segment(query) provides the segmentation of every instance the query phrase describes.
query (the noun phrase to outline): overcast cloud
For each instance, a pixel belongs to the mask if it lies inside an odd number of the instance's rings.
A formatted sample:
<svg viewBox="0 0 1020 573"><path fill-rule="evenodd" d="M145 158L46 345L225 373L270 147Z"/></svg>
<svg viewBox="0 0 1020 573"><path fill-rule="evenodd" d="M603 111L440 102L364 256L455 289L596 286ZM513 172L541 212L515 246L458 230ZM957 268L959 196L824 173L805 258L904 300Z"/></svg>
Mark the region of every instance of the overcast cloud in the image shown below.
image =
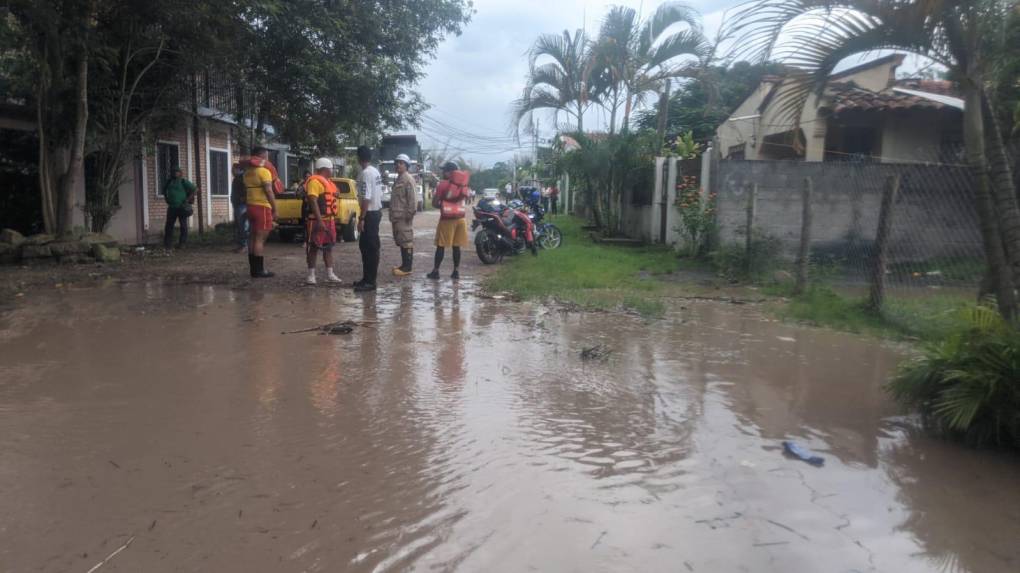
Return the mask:
<svg viewBox="0 0 1020 573"><path fill-rule="evenodd" d="M419 87L420 92L433 107L418 134L426 148L445 146L471 160L487 164L513 157L515 144L509 139L510 105L522 92L527 69L527 52L539 34L560 32L584 27L591 34L596 33L602 18L611 5L626 5L640 10L646 16L662 2L650 0L475 0L477 12L460 37L450 37L442 44ZM702 12L706 31L714 35L721 21L724 9L737 4L738 0L714 1L698 0L687 3ZM551 115L541 114L542 136L551 136L553 119ZM599 121L595 111L585 116L586 124L595 126ZM477 137L490 138L481 146Z"/></svg>
<svg viewBox="0 0 1020 573"><path fill-rule="evenodd" d="M432 108L426 115L424 126L416 132L426 148L442 148L447 145L451 152L485 165L511 158L515 152L527 152L531 147L517 150L509 136L510 106L522 91L527 70L527 52L540 33L558 33L583 27L592 35L596 34L602 18L612 5L632 6L646 16L662 4L659 0L475 0L477 12L460 37L450 37L442 44L419 87L420 92ZM741 0L690 0L686 3L702 12L705 33L714 38L722 22L725 11L739 4ZM541 136L550 137L554 132L552 114L540 114ZM585 126L596 128L603 122L597 110L585 115Z"/></svg>

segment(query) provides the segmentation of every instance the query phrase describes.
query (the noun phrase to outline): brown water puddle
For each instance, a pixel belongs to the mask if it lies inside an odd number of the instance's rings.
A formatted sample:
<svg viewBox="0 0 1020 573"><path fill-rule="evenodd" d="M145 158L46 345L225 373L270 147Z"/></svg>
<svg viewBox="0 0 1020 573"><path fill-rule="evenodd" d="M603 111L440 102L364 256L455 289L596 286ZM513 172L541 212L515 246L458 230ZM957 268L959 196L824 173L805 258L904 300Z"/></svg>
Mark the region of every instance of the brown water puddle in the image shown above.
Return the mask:
<svg viewBox="0 0 1020 573"><path fill-rule="evenodd" d="M609 314L561 314L542 307L478 299L445 283L382 291L367 305L346 290L309 289L290 295L149 284L30 296L0 321L0 571L86 571L129 542L97 572L130 571L799 571L1017 571L1020 566L1020 460L933 441L906 430L880 387L900 357L895 351L856 337L763 321L752 309L700 302L653 323ZM346 336L280 333L343 319L380 322ZM819 469L781 455L781 440L794 438L826 457ZM583 361L580 352L601 343L613 351L604 361Z"/></svg>

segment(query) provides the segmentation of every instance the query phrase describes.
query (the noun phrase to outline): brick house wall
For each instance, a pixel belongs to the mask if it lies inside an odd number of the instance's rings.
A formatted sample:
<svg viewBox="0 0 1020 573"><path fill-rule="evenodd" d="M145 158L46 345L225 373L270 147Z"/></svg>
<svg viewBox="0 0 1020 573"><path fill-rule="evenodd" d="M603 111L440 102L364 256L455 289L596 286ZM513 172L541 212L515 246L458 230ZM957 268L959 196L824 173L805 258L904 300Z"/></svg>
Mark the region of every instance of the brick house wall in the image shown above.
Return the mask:
<svg viewBox="0 0 1020 573"><path fill-rule="evenodd" d="M229 182L232 177L231 166L241 157L239 144L233 135L229 124L208 120L200 120L197 142L200 161L196 165L195 156L195 140L190 121L184 121L175 129L150 135L146 147L143 182L145 203L144 212L145 218L144 225L146 242L155 242L161 240L166 219L166 204L161 193L164 183L170 175L158 166L160 153L172 152L172 145L176 146L178 164L184 169L185 176L200 188L195 206L195 215L189 220L189 231L197 232L199 225L199 212L206 230L212 230L217 224L232 221L232 211L229 199ZM210 150L227 152L227 195L212 194L209 172Z"/></svg>

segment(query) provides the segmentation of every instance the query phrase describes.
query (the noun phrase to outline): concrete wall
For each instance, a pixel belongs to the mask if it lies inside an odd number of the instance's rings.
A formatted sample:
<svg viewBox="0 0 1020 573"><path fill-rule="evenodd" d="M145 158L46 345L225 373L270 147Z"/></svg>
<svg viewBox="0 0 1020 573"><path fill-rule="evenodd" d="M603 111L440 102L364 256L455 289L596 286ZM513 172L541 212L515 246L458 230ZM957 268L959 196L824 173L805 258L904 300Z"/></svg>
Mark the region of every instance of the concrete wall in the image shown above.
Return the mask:
<svg viewBox="0 0 1020 573"><path fill-rule="evenodd" d="M898 174L901 178L900 194L896 202L890 255L893 261L918 261L941 257L980 257L983 251L968 173L961 168L910 164L862 164L827 162L721 160L715 170L713 189L717 194L719 238L722 243L738 243L744 241L749 188L758 183L755 230L781 240L786 256L793 256L799 243L802 205L801 193L804 177L810 177L814 181L812 246L814 253L830 253L836 256L862 255L870 249L874 241L883 189L888 176Z"/></svg>

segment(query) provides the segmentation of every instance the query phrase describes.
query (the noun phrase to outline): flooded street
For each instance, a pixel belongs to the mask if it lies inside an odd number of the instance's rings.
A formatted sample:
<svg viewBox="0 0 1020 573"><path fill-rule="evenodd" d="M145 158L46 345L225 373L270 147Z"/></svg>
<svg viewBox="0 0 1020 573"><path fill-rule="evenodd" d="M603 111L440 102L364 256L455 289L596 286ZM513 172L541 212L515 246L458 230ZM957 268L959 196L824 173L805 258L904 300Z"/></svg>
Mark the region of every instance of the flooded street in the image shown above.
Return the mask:
<svg viewBox="0 0 1020 573"><path fill-rule="evenodd" d="M773 571L777 572L928 571L1009 572L1020 570L1020 460L934 441L909 430L881 387L903 354L867 339L762 320L753 308L707 302L691 303L651 323L617 314L562 313L547 307L477 298L471 285L417 281L362 298L345 289L308 288L293 294L152 283L29 295L0 316L0 572L86 572L123 546L98 572L247 571ZM826 457L821 469L783 455L781 441L793 439ZM349 335L281 334L339 320L365 321ZM608 355L583 361L581 352L602 344Z"/></svg>

